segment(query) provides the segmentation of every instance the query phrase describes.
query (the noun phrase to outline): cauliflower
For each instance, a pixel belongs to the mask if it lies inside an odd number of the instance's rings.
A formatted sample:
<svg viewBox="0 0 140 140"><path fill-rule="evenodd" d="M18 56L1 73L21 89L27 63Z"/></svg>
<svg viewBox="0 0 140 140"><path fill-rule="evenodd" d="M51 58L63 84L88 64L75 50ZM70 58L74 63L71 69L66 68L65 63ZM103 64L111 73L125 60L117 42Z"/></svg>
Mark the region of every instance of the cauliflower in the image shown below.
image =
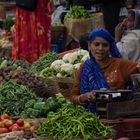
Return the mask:
<svg viewBox="0 0 140 140"><path fill-rule="evenodd" d="M69 64L70 63L74 63L78 58L78 53L75 52L71 53L71 54L68 59Z"/></svg>
<svg viewBox="0 0 140 140"><path fill-rule="evenodd" d="M63 78L63 75L61 73L57 73L56 77L61 78Z"/></svg>
<svg viewBox="0 0 140 140"><path fill-rule="evenodd" d="M82 59L81 58L81 62L85 62L88 58L89 60L89 53L88 55L84 55Z"/></svg>
<svg viewBox="0 0 140 140"><path fill-rule="evenodd" d="M61 71L63 71L69 74L72 74L74 69L74 66L73 65L69 63L64 63L66 64L62 64L61 67Z"/></svg>
<svg viewBox="0 0 140 140"><path fill-rule="evenodd" d="M62 60L55 60L51 65L50 67L57 71L59 71L62 64L64 64L66 63Z"/></svg>
<svg viewBox="0 0 140 140"><path fill-rule="evenodd" d="M76 51L74 52L72 52L64 55L62 59L66 62L72 63L76 62L75 61L78 57L78 52Z"/></svg>
<svg viewBox="0 0 140 140"><path fill-rule="evenodd" d="M63 61L68 62L68 59L71 54L72 53L69 53L65 54L62 58Z"/></svg>
<svg viewBox="0 0 140 140"><path fill-rule="evenodd" d="M80 49L76 52L78 52L78 55L83 55L84 56L89 54L90 53L86 50Z"/></svg>
<svg viewBox="0 0 140 140"><path fill-rule="evenodd" d="M76 63L78 64L74 64L74 68L77 69L79 69L81 64L82 63Z"/></svg>
<svg viewBox="0 0 140 140"><path fill-rule="evenodd" d="M73 55L78 56L79 55L78 51L76 51L72 52Z"/></svg>

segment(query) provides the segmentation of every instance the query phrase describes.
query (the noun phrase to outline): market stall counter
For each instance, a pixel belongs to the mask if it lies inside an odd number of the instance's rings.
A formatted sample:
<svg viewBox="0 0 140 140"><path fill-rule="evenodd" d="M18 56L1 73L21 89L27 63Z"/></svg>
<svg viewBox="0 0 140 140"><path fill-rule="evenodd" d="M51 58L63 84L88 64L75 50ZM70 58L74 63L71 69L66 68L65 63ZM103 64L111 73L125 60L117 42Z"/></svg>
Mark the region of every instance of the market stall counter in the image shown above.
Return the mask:
<svg viewBox="0 0 140 140"><path fill-rule="evenodd" d="M126 137L130 139L131 140L140 140L140 118L133 118L129 119L125 118L126 119L118 119L112 120L104 119L100 120L105 124L112 126L116 131L116 139L123 137Z"/></svg>

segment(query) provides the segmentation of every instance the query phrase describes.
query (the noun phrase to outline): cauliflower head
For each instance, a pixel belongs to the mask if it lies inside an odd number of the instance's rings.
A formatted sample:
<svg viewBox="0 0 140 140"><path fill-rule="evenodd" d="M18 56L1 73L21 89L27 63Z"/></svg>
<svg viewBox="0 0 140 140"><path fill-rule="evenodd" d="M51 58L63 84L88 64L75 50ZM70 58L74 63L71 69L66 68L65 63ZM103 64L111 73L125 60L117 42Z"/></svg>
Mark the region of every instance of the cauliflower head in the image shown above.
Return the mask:
<svg viewBox="0 0 140 140"><path fill-rule="evenodd" d="M71 54L68 59L68 62L73 64L78 58L78 53L74 52L72 53Z"/></svg>
<svg viewBox="0 0 140 140"><path fill-rule="evenodd" d="M71 54L72 53L69 53L65 54L62 58L63 61L68 62L68 59Z"/></svg>
<svg viewBox="0 0 140 140"><path fill-rule="evenodd" d="M67 73L72 74L74 69L74 66L73 65L69 63L64 63L66 64L62 64L61 67L61 71L65 71Z"/></svg>
<svg viewBox="0 0 140 140"><path fill-rule="evenodd" d="M74 67L76 70L80 68L81 63L76 63L78 64L74 64Z"/></svg>
<svg viewBox="0 0 140 140"><path fill-rule="evenodd" d="M66 63L62 60L55 60L51 65L50 67L57 71L59 71L62 64L64 64Z"/></svg>
<svg viewBox="0 0 140 140"><path fill-rule="evenodd" d="M82 56L87 55L90 53L86 50L80 49L76 52L78 52L78 55L84 55Z"/></svg>
<svg viewBox="0 0 140 140"><path fill-rule="evenodd" d="M89 54L86 55L85 54L81 60L81 62L85 62L88 58L89 60Z"/></svg>
<svg viewBox="0 0 140 140"><path fill-rule="evenodd" d="M63 78L63 75L61 73L57 73L56 77L61 78Z"/></svg>

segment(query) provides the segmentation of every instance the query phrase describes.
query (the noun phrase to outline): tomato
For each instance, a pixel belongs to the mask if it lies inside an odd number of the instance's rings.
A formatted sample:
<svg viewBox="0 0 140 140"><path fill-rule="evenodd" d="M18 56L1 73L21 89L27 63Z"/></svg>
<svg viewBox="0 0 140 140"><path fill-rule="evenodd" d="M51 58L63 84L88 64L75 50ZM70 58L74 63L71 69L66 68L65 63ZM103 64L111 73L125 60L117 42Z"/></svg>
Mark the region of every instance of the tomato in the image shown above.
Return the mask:
<svg viewBox="0 0 140 140"><path fill-rule="evenodd" d="M6 128L0 128L0 134L4 133L8 133L8 129Z"/></svg>
<svg viewBox="0 0 140 140"><path fill-rule="evenodd" d="M23 126L24 124L24 120L23 119L19 119L15 122L19 125L17 126Z"/></svg>
<svg viewBox="0 0 140 140"><path fill-rule="evenodd" d="M12 130L13 131L20 131L20 127L17 125L13 125Z"/></svg>
<svg viewBox="0 0 140 140"><path fill-rule="evenodd" d="M19 127L15 122L13 125L9 127L9 131L12 131L13 127L15 130L15 128L19 128Z"/></svg>
<svg viewBox="0 0 140 140"><path fill-rule="evenodd" d="M9 127L13 125L13 121L11 120L6 120L8 121L4 121L4 125L5 127Z"/></svg>
<svg viewBox="0 0 140 140"><path fill-rule="evenodd" d="M8 114L4 114L0 116L1 120L8 119L9 119L9 115Z"/></svg>

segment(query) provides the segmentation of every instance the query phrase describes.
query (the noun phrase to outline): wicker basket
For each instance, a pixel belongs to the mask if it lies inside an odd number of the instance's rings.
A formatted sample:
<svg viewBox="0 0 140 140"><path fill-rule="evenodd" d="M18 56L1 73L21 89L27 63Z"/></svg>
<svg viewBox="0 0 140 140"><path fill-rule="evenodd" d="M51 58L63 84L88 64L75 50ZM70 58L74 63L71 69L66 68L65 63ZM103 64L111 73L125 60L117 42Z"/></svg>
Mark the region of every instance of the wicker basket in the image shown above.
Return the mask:
<svg viewBox="0 0 140 140"><path fill-rule="evenodd" d="M74 79L70 78L54 78L55 82L56 81L58 88L59 91L65 98L69 98L70 94L74 81Z"/></svg>

